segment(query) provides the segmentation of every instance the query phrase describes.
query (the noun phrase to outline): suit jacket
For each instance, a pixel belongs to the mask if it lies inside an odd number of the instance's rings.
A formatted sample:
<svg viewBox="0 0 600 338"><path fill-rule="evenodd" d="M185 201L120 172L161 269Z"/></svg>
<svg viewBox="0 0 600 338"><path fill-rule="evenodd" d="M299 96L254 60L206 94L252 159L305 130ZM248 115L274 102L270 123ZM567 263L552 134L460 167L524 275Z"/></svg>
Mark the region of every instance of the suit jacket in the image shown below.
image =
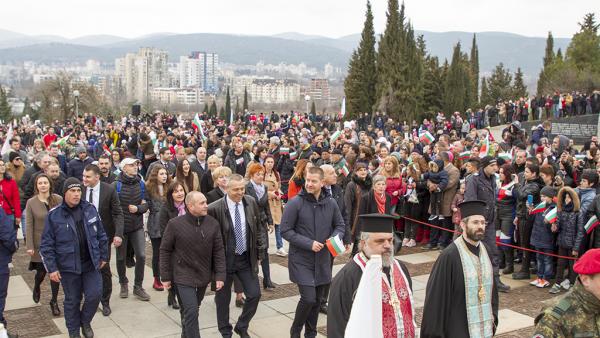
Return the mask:
<svg viewBox="0 0 600 338"><path fill-rule="evenodd" d="M259 208L254 198L246 194L242 199L246 222L246 232L247 252L249 256L251 267L254 274L258 274L258 262L259 258L263 257L267 248L266 243L265 232L259 221ZM233 226L233 222L230 215L227 202L225 198L221 198L215 202L211 203L208 208L208 214L216 219L219 223L221 227L221 233L224 244L226 257L227 269L233 268L235 248L228 245Z"/></svg>
<svg viewBox="0 0 600 338"><path fill-rule="evenodd" d="M223 192L220 188L216 187L208 192L206 195L208 205L224 197L224 193Z"/></svg>
<svg viewBox="0 0 600 338"><path fill-rule="evenodd" d="M205 168L202 167L198 161L198 160L191 162L190 166L191 166L192 171L194 171L197 175L199 179L202 179L203 175L208 171L208 165L205 160L205 165L204 163ZM209 192L210 190L213 187L209 187Z"/></svg>
<svg viewBox="0 0 600 338"><path fill-rule="evenodd" d="M98 213L100 217L109 241L115 236L123 238L124 222L124 218L118 195L115 188L110 184L101 181L99 184L100 189L99 200L99 208ZM82 190L82 199L87 200L86 186Z"/></svg>

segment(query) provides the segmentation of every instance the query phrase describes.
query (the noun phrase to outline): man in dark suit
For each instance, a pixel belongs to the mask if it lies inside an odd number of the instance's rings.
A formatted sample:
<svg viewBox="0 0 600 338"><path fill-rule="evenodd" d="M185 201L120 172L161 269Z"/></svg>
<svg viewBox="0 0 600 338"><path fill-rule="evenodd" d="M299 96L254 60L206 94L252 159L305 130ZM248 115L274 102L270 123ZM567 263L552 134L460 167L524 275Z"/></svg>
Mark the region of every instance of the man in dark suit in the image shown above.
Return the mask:
<svg viewBox="0 0 600 338"><path fill-rule="evenodd" d="M82 198L95 206L102 221L108 240L108 263L110 262L111 253L110 246L114 243L115 248L121 245L123 234L123 216L117 192L113 186L100 180L101 173L99 167L93 164L90 164L85 167L83 174L83 182L85 187L82 192ZM102 276L102 294L101 303L103 308L102 312L104 316L110 315L111 311L109 302L112 291L112 274L110 270L110 264L105 264L101 270Z"/></svg>
<svg viewBox="0 0 600 338"><path fill-rule="evenodd" d="M250 196L245 195L245 184L242 175L234 174L229 179L227 185L227 196L209 205L208 214L215 218L221 226L221 232L225 248L226 266L226 277L224 286L216 292L215 299L217 310L218 327L222 336L226 338L232 336L232 326L229 321L229 307L231 296L231 288L235 275L241 281L246 298L242 312L233 331L243 338L249 337L248 332L249 323L256 312L261 295L258 276L258 261L266 249L264 235L265 231L259 221L259 210L255 199Z"/></svg>
<svg viewBox="0 0 600 338"><path fill-rule="evenodd" d="M204 174L208 171L207 156L207 152L206 148L202 147L199 147L196 152L196 161L191 162L191 169L197 174L199 179L201 179Z"/></svg>

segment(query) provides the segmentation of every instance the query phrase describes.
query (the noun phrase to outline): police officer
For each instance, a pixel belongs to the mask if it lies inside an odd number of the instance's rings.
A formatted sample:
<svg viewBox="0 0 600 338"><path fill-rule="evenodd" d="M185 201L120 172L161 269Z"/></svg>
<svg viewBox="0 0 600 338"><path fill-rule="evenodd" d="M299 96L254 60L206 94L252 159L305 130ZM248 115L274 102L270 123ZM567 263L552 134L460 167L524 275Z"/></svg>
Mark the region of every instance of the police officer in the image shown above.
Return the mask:
<svg viewBox="0 0 600 338"><path fill-rule="evenodd" d="M485 156L480 162L479 172L473 174L466 179L466 186L465 190L464 201L479 200L486 202L487 207L484 215L487 223L483 242L490 256L493 267L494 275L494 281L498 288L498 291L505 292L509 291L510 287L502 283L499 276L499 262L500 258L496 244L496 231L495 227L496 211L496 200L497 196L496 189L496 174L498 167L496 158L489 156Z"/></svg>
<svg viewBox="0 0 600 338"><path fill-rule="evenodd" d="M18 248L17 244L16 233L13 222L4 212L3 208L0 208L0 322L7 328L7 323L3 313L5 307L10 273L8 265L12 260L12 255ZM7 336L11 337L13 336L9 335Z"/></svg>
<svg viewBox="0 0 600 338"><path fill-rule="evenodd" d="M600 323L598 317L600 310L600 249L591 249L584 254L575 264L573 268L575 272L579 275L578 279L570 292L554 306L546 309L535 319L536 326L533 338L549 338L596 337L600 337Z"/></svg>
<svg viewBox="0 0 600 338"><path fill-rule="evenodd" d="M99 304L102 293L102 279L100 270L108 260L108 250L107 237L96 208L88 202L81 199L82 184L77 178L71 177L65 180L63 188L64 199L62 204L48 213L40 247L40 252L43 262L51 280L62 283L65 296L64 305L64 314L69 337L80 337L80 328L85 338L90 338L94 336L91 323ZM82 306L81 301L84 295L85 299Z"/></svg>

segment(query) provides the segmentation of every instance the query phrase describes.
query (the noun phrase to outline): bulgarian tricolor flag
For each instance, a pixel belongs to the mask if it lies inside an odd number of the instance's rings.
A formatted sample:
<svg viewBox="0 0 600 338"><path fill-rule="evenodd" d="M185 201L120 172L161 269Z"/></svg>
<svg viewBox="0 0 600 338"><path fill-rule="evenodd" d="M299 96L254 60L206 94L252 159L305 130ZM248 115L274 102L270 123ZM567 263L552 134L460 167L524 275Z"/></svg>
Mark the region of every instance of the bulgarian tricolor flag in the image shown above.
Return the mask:
<svg viewBox="0 0 600 338"><path fill-rule="evenodd" d="M279 154L282 155L288 155L289 153L290 148L289 150L289 148L281 147L279 151Z"/></svg>
<svg viewBox="0 0 600 338"><path fill-rule="evenodd" d="M342 241L339 236L334 236L326 240L326 245L329 251L333 257L335 257L344 252L345 247L344 246Z"/></svg>
<svg viewBox="0 0 600 338"><path fill-rule="evenodd" d="M55 141L54 144L58 145L61 148L65 146L66 146L68 139L70 135L67 135Z"/></svg>
<svg viewBox="0 0 600 338"><path fill-rule="evenodd" d="M297 151L295 151L289 154L291 160L295 160L297 157L298 156Z"/></svg>
<svg viewBox="0 0 600 338"><path fill-rule="evenodd" d="M592 216L589 220L585 225L584 227L586 231L587 234L589 234L595 229L598 224L600 224L600 220L599 222L596 216Z"/></svg>
<svg viewBox="0 0 600 338"><path fill-rule="evenodd" d="M530 213L531 214L535 214L543 212L546 210L546 202L543 201L537 205Z"/></svg>
<svg viewBox="0 0 600 338"><path fill-rule="evenodd" d="M459 154L459 159L462 160L466 160L470 158L471 156L471 152L469 151L464 151L460 153Z"/></svg>
<svg viewBox="0 0 600 338"><path fill-rule="evenodd" d="M330 144L334 144L339 137L341 136L342 132L339 130L335 132L330 138Z"/></svg>
<svg viewBox="0 0 600 338"><path fill-rule="evenodd" d="M433 135L428 131L425 131L420 134L420 141L428 145L435 141L435 139Z"/></svg>
<svg viewBox="0 0 600 338"><path fill-rule="evenodd" d="M195 131L198 132L199 130L202 139L205 140L206 138L204 134L201 121L199 117L198 113L196 113L192 123L193 128L197 130Z"/></svg>
<svg viewBox="0 0 600 338"><path fill-rule="evenodd" d="M498 154L498 157L502 159L506 162L510 162L512 161L512 157L510 153L503 152L503 153Z"/></svg>
<svg viewBox="0 0 600 338"><path fill-rule="evenodd" d="M486 137L486 138L483 144L481 145L480 150L479 157L482 158L487 156L491 156L492 152L491 146L489 140L490 139Z"/></svg>
<svg viewBox="0 0 600 338"><path fill-rule="evenodd" d="M348 167L346 162L344 162L343 166L341 168L341 172L346 178L350 173L350 171Z"/></svg>
<svg viewBox="0 0 600 338"><path fill-rule="evenodd" d="M103 144L103 149L105 154L109 156L111 155L111 149L105 144ZM113 147L111 142L111 148Z"/></svg>
<svg viewBox="0 0 600 338"><path fill-rule="evenodd" d="M555 223L557 219L557 208L555 207L548 211L544 217L547 222L550 223Z"/></svg>

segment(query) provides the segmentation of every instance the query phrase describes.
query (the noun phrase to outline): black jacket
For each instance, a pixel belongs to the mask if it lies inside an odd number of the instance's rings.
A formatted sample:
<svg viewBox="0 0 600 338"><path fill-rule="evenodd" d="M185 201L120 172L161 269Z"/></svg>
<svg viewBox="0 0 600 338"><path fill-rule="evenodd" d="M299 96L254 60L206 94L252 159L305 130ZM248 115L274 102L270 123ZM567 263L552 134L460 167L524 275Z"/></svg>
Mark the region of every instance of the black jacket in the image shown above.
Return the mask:
<svg viewBox="0 0 600 338"><path fill-rule="evenodd" d="M215 188L211 190L206 195L208 205L224 197L225 194L223 192L220 188L216 187Z"/></svg>
<svg viewBox="0 0 600 338"><path fill-rule="evenodd" d="M254 198L250 196L246 195L242 199L242 203L244 207L246 228L247 251L249 255L252 270L254 274L258 274L258 262L259 258L263 257L267 248L266 243L265 233L259 221L259 208ZM227 268L228 271L233 268L234 260L234 247L229 247L228 243L230 239L230 234L233 230L233 222L231 218L226 198L223 198L210 204L208 208L208 214L216 219L220 225L222 237L225 249Z"/></svg>
<svg viewBox="0 0 600 338"><path fill-rule="evenodd" d="M159 213L159 220L161 237L164 236L164 233L167 225L170 220L178 216L179 211L178 210L174 205L168 205L166 202L163 207L161 209Z"/></svg>
<svg viewBox="0 0 600 338"><path fill-rule="evenodd" d="M177 284L193 287L205 287L210 281L214 273L215 280L225 281L226 273L224 248L219 223L212 216L196 217L188 213L170 220L163 236L160 248L160 264L161 280L166 281L173 281Z"/></svg>
<svg viewBox="0 0 600 338"><path fill-rule="evenodd" d="M100 182L98 186L100 187L99 206L98 212L102 221L109 243L114 236L123 237L123 213L117 192L113 186L104 182ZM88 200L87 188L82 189L82 199Z"/></svg>
<svg viewBox="0 0 600 338"><path fill-rule="evenodd" d="M494 175L487 177L484 172L483 168L478 171L480 172L472 174L466 181L466 186L465 190L464 201L480 200L486 202L486 208L484 216L488 224L494 224L496 216L496 202L497 198L496 185L496 180Z"/></svg>
<svg viewBox="0 0 600 338"><path fill-rule="evenodd" d="M527 203L527 196L532 194L533 198L533 206L535 207L540 201L540 192L543 185L542 181L538 177L534 180L530 181L525 181L522 174L519 177L520 183L513 189L513 193L517 200L517 216L521 218L529 217L529 214L526 203Z"/></svg>
<svg viewBox="0 0 600 338"><path fill-rule="evenodd" d="M214 183L212 177L212 173L211 171L207 169L207 171L202 175L200 183L201 191L205 195L209 192L214 188Z"/></svg>
<svg viewBox="0 0 600 338"><path fill-rule="evenodd" d="M345 207L344 196L344 192L340 185L331 185L331 194L328 194L329 197L333 198L336 202L342 215L344 221L345 227L345 231L343 241L344 244L352 244L351 232L349 219L348 215L349 215Z"/></svg>
<svg viewBox="0 0 600 338"><path fill-rule="evenodd" d="M379 213L378 207L375 198L375 194L373 188L369 192L362 196L362 199L358 211L358 215L368 214ZM391 198L386 192L385 195L386 199L385 206L385 214L391 214ZM355 232L360 233L362 228L360 218L355 231Z"/></svg>
<svg viewBox="0 0 600 338"><path fill-rule="evenodd" d="M140 179L140 176L132 177L128 176L123 172L121 172L117 180L113 183L113 187L117 190L124 219L124 233L126 234L143 228L143 214L148 211L148 204L142 199ZM137 213L130 213L128 206L130 205L137 206ZM120 182L120 193L117 188Z"/></svg>

